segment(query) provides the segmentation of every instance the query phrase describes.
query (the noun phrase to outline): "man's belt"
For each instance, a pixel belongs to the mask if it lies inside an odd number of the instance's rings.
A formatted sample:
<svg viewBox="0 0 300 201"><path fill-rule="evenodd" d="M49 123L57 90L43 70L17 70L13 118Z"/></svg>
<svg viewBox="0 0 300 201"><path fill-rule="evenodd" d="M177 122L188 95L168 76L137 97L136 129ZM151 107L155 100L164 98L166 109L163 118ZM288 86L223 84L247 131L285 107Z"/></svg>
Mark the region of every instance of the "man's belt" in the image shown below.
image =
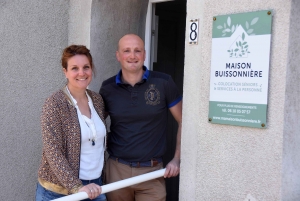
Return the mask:
<svg viewBox="0 0 300 201"><path fill-rule="evenodd" d="M138 162L131 162L124 160L123 159L112 156L109 156L109 158L118 162L119 163L121 163L127 165L131 167L139 168L140 167L154 167L160 163L162 162L162 158L161 157L159 158L152 158L152 159L148 161Z"/></svg>

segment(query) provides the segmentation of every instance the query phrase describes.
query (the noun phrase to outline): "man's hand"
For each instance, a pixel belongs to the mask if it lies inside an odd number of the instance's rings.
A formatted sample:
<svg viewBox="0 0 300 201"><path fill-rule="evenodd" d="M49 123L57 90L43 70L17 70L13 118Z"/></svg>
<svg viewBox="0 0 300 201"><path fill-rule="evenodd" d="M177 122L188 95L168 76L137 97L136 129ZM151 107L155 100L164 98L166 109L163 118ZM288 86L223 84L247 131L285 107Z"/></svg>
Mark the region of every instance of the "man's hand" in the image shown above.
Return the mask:
<svg viewBox="0 0 300 201"><path fill-rule="evenodd" d="M175 157L167 164L166 169L164 176L164 178L168 178L177 176L179 174L180 170L180 160L179 158L175 158Z"/></svg>
<svg viewBox="0 0 300 201"><path fill-rule="evenodd" d="M170 108L170 111L176 121L177 121L178 125L177 135L176 146L174 157L171 161L167 164L166 169L164 176L164 178L168 178L177 176L179 174L180 170L180 159L181 141L181 133L182 125L181 127L182 117L182 101L176 104L176 105Z"/></svg>

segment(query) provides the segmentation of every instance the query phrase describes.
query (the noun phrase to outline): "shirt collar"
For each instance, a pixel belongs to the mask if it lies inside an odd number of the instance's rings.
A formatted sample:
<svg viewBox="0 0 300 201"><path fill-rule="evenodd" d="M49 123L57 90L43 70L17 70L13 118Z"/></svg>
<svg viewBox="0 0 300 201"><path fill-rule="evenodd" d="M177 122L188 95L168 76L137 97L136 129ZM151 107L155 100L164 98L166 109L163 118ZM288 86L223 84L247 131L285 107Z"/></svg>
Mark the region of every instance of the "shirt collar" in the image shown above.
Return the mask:
<svg viewBox="0 0 300 201"><path fill-rule="evenodd" d="M71 99L74 104L72 104L76 107L78 107L76 99L72 96L67 86L65 88L68 94L68 95ZM86 90L85 92L88 99L88 103L91 108L92 101L91 98L88 94Z"/></svg>
<svg viewBox="0 0 300 201"><path fill-rule="evenodd" d="M122 70L120 70L116 76L115 80L116 84L123 84L121 77L122 77ZM146 66L143 66L143 70L145 71L142 78L143 80L147 80L149 76L150 73Z"/></svg>

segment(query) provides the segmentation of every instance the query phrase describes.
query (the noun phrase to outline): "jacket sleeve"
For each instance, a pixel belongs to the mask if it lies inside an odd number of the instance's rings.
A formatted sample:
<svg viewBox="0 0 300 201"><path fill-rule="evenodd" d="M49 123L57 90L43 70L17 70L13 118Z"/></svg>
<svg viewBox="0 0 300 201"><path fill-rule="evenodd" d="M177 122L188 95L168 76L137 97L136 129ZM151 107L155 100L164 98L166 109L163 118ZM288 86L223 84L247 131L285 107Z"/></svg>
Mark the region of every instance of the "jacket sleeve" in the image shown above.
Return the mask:
<svg viewBox="0 0 300 201"><path fill-rule="evenodd" d="M76 193L81 186L82 188L82 183L78 176L78 172L73 170L72 170L66 157L66 137L65 132L66 128L62 128L64 127L61 117L64 113L62 111L63 104L59 104L57 100L52 96L46 100L42 110L41 123L42 134L43 146L43 152L46 158L52 172L57 178L63 187L65 187L69 192L69 194Z"/></svg>

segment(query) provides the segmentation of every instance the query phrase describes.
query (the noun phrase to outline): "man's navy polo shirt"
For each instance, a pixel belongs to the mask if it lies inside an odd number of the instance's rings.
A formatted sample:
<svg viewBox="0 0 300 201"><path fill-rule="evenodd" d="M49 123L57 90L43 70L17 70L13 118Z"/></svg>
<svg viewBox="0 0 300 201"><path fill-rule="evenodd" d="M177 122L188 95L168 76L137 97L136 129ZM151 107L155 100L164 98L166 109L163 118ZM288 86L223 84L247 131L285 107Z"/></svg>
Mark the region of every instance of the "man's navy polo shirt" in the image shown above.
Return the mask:
<svg viewBox="0 0 300 201"><path fill-rule="evenodd" d="M137 83L133 88L130 84L123 83L121 79L122 71L103 82L100 91L105 103L105 110L110 114L111 122L110 133L107 146L110 155L132 162L149 161L151 158L160 157L165 153L166 145L166 135L167 117L168 109L180 102L182 97L178 89L170 75L158 72L150 71L145 67L143 67L144 71L142 82Z"/></svg>

